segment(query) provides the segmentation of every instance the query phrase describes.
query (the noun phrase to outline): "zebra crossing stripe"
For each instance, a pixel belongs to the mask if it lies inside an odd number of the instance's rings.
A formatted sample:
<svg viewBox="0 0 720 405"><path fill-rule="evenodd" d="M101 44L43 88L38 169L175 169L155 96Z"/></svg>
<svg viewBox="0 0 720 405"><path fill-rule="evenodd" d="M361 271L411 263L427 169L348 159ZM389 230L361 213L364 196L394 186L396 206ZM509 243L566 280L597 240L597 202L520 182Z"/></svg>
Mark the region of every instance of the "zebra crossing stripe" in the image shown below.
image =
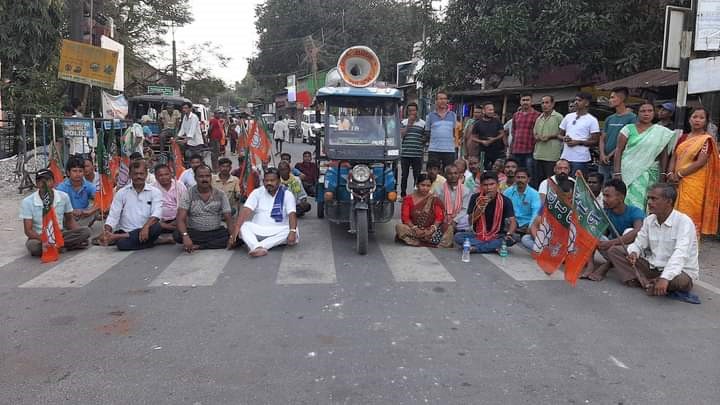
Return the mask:
<svg viewBox="0 0 720 405"><path fill-rule="evenodd" d="M283 285L316 284L333 284L337 282L332 243L329 226L326 221L318 220L303 220L299 224L300 240L298 245L286 247L284 249L277 276L276 283Z"/></svg>
<svg viewBox="0 0 720 405"><path fill-rule="evenodd" d="M1 268L10 263L22 257L29 255L27 249L23 246L14 246L10 247L6 247L7 250L3 252L0 256L0 268Z"/></svg>
<svg viewBox="0 0 720 405"><path fill-rule="evenodd" d="M397 282L456 282L454 278L431 252L429 248L412 248L400 245L392 241L381 241L378 243L387 264Z"/></svg>
<svg viewBox="0 0 720 405"><path fill-rule="evenodd" d="M504 258L496 254L486 254L482 256L492 263L515 280L520 281L561 281L565 278L561 270L555 271L552 275L548 276L540 269L535 261L532 257L529 251L520 246L516 245L509 249L509 255Z"/></svg>
<svg viewBox="0 0 720 405"><path fill-rule="evenodd" d="M127 257L133 252L126 251L119 251L114 248L92 247L73 256L65 260L61 257L61 262L35 278L19 286L21 288L77 288L85 286Z"/></svg>
<svg viewBox="0 0 720 405"><path fill-rule="evenodd" d="M153 287L162 286L211 286L215 283L235 251L231 250L218 249L216 250L202 250L194 252L190 254L182 252L169 264L167 268L152 281L149 286Z"/></svg>

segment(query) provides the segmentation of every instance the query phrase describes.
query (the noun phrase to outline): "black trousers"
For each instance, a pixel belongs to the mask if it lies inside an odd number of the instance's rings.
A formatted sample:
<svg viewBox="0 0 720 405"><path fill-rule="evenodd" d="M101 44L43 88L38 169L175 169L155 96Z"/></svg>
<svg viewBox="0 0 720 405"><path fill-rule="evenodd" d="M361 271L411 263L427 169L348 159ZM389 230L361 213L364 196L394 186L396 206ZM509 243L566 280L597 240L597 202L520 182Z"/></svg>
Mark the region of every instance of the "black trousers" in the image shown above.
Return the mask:
<svg viewBox="0 0 720 405"><path fill-rule="evenodd" d="M428 162L439 162L442 170L446 166L452 165L456 159L456 152L438 152L428 151Z"/></svg>
<svg viewBox="0 0 720 405"><path fill-rule="evenodd" d="M535 160L536 167L535 172L533 179L538 185L544 180L554 175L554 167L556 163L555 161Z"/></svg>
<svg viewBox="0 0 720 405"><path fill-rule="evenodd" d="M116 245L119 250L123 251L136 250L140 250L152 247L162 232L162 228L158 222L149 228L149 236L147 241L141 243L139 236L141 229L137 229L130 232L128 238L117 240Z"/></svg>
<svg viewBox="0 0 720 405"><path fill-rule="evenodd" d="M407 194L406 192L410 169L412 169L413 176L414 182L416 182L421 172L422 168L423 158L421 157L402 157L401 160L401 168L402 172L401 177L401 197L405 197Z"/></svg>
<svg viewBox="0 0 720 405"><path fill-rule="evenodd" d="M188 234L194 245L199 246L199 249L221 249L226 248L229 238L229 234L227 229L223 227L209 231L201 231L188 228L187 230ZM176 243L182 244L183 242L182 237L178 231L175 231L173 235Z"/></svg>

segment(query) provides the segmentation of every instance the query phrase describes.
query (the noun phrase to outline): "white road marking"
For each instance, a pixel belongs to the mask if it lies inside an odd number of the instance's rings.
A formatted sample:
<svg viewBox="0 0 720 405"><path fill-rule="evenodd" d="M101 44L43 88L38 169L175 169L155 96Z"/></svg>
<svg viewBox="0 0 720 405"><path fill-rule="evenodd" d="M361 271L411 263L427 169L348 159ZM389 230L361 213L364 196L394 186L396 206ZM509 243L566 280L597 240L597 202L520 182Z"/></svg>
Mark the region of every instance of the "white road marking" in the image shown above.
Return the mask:
<svg viewBox="0 0 720 405"><path fill-rule="evenodd" d="M299 228L300 238L298 246L285 246L277 275L276 283L284 285L315 284L333 284L337 282L333 250L331 236L328 222L323 220L312 220L308 219L300 222Z"/></svg>
<svg viewBox="0 0 720 405"><path fill-rule="evenodd" d="M610 360L618 367L625 369L629 369L629 367L619 360L613 356L609 356Z"/></svg>
<svg viewBox="0 0 720 405"><path fill-rule="evenodd" d="M211 286L215 283L235 251L222 249L215 250L201 250L189 254L182 252L169 264L167 268L150 283L151 287L165 286Z"/></svg>
<svg viewBox="0 0 720 405"><path fill-rule="evenodd" d="M60 257L61 262L35 278L19 286L22 288L66 288L68 287L77 288L85 286L127 257L133 252L126 251L119 251L114 248L93 247L85 251L80 252L71 258L63 260L63 254Z"/></svg>
<svg viewBox="0 0 720 405"><path fill-rule="evenodd" d="M699 280L695 280L692 282L696 285L716 294L720 295L720 288L716 287L713 285L703 281Z"/></svg>
<svg viewBox="0 0 720 405"><path fill-rule="evenodd" d="M387 264L397 282L456 282L454 278L439 261L429 248L423 247L413 248L401 245L391 241L380 241L379 246Z"/></svg>
<svg viewBox="0 0 720 405"><path fill-rule="evenodd" d="M548 276L540 269L528 250L521 246L516 245L509 249L509 255L503 258L496 254L486 254L482 256L490 261L515 280L520 281L560 281L564 280L564 273L560 270L555 271L552 275Z"/></svg>
<svg viewBox="0 0 720 405"><path fill-rule="evenodd" d="M24 245L17 245L19 246L6 247L4 251L0 255L0 268L24 256L29 255L27 250Z"/></svg>

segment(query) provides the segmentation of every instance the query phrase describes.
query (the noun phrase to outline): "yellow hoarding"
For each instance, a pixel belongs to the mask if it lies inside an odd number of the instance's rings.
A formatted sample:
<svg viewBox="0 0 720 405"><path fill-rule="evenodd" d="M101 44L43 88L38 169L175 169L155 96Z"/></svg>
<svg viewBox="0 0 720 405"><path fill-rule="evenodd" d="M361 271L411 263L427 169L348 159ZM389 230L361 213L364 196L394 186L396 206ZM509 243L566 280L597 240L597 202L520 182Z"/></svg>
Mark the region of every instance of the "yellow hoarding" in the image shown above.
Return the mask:
<svg viewBox="0 0 720 405"><path fill-rule="evenodd" d="M114 84L118 59L118 53L113 51L88 44L69 40L63 40L59 65L58 70L58 77L61 79L85 84L100 87L112 89Z"/></svg>

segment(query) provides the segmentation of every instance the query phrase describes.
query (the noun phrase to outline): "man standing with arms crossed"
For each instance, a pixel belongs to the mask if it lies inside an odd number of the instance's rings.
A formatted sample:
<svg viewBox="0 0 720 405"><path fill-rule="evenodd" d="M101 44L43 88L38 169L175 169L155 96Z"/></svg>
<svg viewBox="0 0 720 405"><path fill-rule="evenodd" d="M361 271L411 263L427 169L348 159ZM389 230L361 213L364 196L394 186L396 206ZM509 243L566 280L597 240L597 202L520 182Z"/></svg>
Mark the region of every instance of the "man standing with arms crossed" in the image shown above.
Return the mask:
<svg viewBox="0 0 720 405"><path fill-rule="evenodd" d="M629 93L628 89L624 87L620 87L612 90L610 97L610 106L615 109L615 113L606 118L603 131L600 135L599 147L600 157L600 163L597 170L604 175L605 180L613 178L614 159L618 137L621 129L626 125L635 123L637 120L637 116L630 108L626 107L625 102Z"/></svg>
<svg viewBox="0 0 720 405"><path fill-rule="evenodd" d="M534 166L533 156L535 140L534 135L534 125L540 113L532 107L532 95L528 93L520 95L520 110L514 113L512 120L513 139L509 149L513 158L518 161L520 167L525 167L532 172ZM531 179L534 173L531 173Z"/></svg>
<svg viewBox="0 0 720 405"><path fill-rule="evenodd" d="M456 122L456 114L448 109L448 93L444 90L439 90L436 95L436 110L428 114L426 120L425 131L429 138L428 155L428 161L434 161L439 163L442 167L453 164L454 160L456 159L454 133Z"/></svg>
<svg viewBox="0 0 720 405"><path fill-rule="evenodd" d="M553 175L555 164L561 156L562 148L562 144L560 140L560 125L563 119L562 115L554 110L555 104L554 99L551 95L542 96L542 107L543 113L539 116L535 122L534 129L535 144L533 156L536 164L536 169L532 180L534 180L533 184L537 184Z"/></svg>

